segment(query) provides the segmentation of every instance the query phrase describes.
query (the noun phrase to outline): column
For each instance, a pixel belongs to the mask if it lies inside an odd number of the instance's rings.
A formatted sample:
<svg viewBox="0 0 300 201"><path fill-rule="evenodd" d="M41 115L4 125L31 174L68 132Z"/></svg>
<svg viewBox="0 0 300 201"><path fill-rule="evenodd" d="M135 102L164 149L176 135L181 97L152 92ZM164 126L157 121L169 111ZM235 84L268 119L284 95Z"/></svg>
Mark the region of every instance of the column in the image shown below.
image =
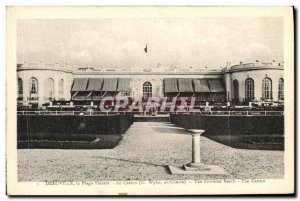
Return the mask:
<svg viewBox="0 0 300 201"><path fill-rule="evenodd" d="M200 149L200 135L203 133L199 132L190 133L192 134L192 163L199 164L200 164L201 160Z"/></svg>
<svg viewBox="0 0 300 201"><path fill-rule="evenodd" d="M201 155L200 150L201 152L200 141L200 136L206 131L199 129L190 129L188 130L192 137L192 162L188 164L187 165L187 166L192 167L198 168L199 167L204 165L202 164L201 163Z"/></svg>
<svg viewBox="0 0 300 201"><path fill-rule="evenodd" d="M231 75L230 73L226 73L225 76L226 93L226 97L227 101L231 101L232 99L231 84Z"/></svg>

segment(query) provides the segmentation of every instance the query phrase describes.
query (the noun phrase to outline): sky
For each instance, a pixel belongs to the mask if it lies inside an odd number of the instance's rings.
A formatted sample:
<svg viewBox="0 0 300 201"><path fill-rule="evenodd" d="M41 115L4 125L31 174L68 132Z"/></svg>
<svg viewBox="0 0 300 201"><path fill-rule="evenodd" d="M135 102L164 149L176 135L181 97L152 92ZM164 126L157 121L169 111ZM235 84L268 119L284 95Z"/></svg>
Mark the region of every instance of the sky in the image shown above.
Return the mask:
<svg viewBox="0 0 300 201"><path fill-rule="evenodd" d="M218 68L226 66L226 61L235 64L241 62L253 62L257 60L264 62L283 61L283 22L281 18L262 17L218 18L150 18L94 19L53 19L19 20L17 28L17 63L29 62L60 63L67 63L72 66L76 64L76 68L80 66L139 68L153 67L158 65L168 68L176 66L183 68L188 68L192 66L196 68ZM143 52L147 43L148 53Z"/></svg>

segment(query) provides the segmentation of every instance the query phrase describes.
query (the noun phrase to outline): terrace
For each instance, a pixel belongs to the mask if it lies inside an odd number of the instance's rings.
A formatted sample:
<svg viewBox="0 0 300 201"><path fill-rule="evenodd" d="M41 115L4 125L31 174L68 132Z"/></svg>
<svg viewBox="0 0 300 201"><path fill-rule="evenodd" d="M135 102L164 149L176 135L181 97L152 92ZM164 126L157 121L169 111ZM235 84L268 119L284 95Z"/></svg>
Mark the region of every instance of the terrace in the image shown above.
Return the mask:
<svg viewBox="0 0 300 201"><path fill-rule="evenodd" d="M236 149L216 142L206 137L201 136L201 159L203 163L217 165L225 169L228 175L171 175L165 165L173 165L184 164L191 161L191 139L186 130L175 125L165 122L135 122L126 132L123 136L123 140L113 149L80 150L48 149L18 149L18 181L88 181L92 180L101 181L122 180L120 181L137 180L180 180L189 179L193 180L200 179L250 179L254 178L259 179L280 179L284 177L284 153L280 151L250 150Z"/></svg>

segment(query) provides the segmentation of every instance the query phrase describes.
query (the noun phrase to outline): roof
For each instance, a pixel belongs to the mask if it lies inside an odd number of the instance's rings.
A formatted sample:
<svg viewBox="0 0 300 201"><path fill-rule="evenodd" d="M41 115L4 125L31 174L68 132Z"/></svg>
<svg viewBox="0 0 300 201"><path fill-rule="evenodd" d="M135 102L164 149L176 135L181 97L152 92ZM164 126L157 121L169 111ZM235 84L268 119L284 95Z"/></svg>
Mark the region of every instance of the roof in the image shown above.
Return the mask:
<svg viewBox="0 0 300 201"><path fill-rule="evenodd" d="M103 82L104 82L103 84L102 91L117 91L117 87L118 79L116 78L104 78Z"/></svg>
<svg viewBox="0 0 300 201"><path fill-rule="evenodd" d="M101 91L103 80L102 78L89 78L88 87L87 86L87 91Z"/></svg>
<svg viewBox="0 0 300 201"><path fill-rule="evenodd" d="M118 78L118 86L117 91L130 91L131 89L130 84L130 80L132 79L128 78Z"/></svg>
<svg viewBox="0 0 300 201"><path fill-rule="evenodd" d="M164 93L174 93L178 92L177 81L177 79L175 78L165 78L164 81Z"/></svg>
<svg viewBox="0 0 300 201"><path fill-rule="evenodd" d="M225 92L225 89L220 79L208 79L208 81L211 93L212 92Z"/></svg>
<svg viewBox="0 0 300 201"><path fill-rule="evenodd" d="M179 92L194 92L192 84L192 79L188 78L178 78L178 88Z"/></svg>
<svg viewBox="0 0 300 201"><path fill-rule="evenodd" d="M88 78L75 78L73 82L73 85L71 91L86 91L87 84L88 82Z"/></svg>
<svg viewBox="0 0 300 201"><path fill-rule="evenodd" d="M194 87L194 89L196 93L199 92L197 93L202 92L210 92L210 91L207 79L193 79Z"/></svg>

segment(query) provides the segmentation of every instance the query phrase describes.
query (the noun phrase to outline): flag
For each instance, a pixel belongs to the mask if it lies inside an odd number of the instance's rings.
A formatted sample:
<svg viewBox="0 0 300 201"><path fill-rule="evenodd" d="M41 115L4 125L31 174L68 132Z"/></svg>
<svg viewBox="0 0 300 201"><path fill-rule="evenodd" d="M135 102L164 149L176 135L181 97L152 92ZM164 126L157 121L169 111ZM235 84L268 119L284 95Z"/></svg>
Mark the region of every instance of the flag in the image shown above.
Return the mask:
<svg viewBox="0 0 300 201"><path fill-rule="evenodd" d="M146 46L144 49L145 53L147 53L147 43Z"/></svg>

